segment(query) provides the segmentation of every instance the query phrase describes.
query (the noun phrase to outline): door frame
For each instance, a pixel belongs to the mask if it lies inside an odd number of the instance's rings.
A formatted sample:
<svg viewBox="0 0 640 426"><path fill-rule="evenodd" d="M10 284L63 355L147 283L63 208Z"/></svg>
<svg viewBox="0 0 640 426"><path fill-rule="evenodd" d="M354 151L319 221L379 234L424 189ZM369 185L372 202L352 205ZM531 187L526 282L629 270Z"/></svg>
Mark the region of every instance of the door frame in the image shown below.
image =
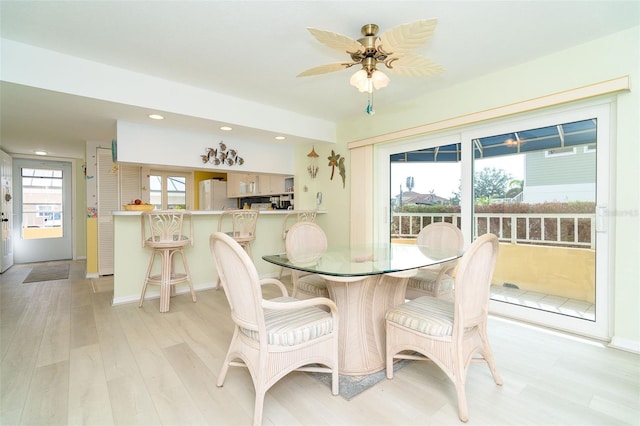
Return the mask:
<svg viewBox="0 0 640 426"><path fill-rule="evenodd" d="M13 223L14 259L16 263L41 262L59 260L69 260L74 258L74 238L75 234L74 230L75 218L74 209L75 201L73 192L75 173L72 161L66 161L62 159L47 159L28 157L13 157L13 181L14 201L13 205L14 219ZM29 248L24 242L21 231L22 221L22 180L21 171L22 167L38 168L57 167L63 169L63 238L40 239L36 240L43 246L38 246L39 254L29 256L23 252ZM45 251L48 255L40 255Z"/></svg>
<svg viewBox="0 0 640 426"><path fill-rule="evenodd" d="M5 271L14 264L13 245L13 223L14 219L13 206L13 174L12 157L4 151L0 150L0 193L2 197L0 200L0 210L2 213L0 228L2 228L2 232L6 232L7 240L0 240L0 273Z"/></svg>

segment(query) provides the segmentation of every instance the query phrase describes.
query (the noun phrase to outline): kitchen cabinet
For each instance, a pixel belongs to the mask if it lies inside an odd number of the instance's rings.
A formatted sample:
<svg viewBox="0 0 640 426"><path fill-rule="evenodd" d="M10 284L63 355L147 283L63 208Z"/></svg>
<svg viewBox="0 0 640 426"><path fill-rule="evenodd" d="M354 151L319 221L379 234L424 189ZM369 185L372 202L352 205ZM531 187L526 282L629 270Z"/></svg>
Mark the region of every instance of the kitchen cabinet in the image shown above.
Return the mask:
<svg viewBox="0 0 640 426"><path fill-rule="evenodd" d="M260 195L259 190L259 176L256 174L232 173L227 173L227 197L231 198L235 198Z"/></svg>
<svg viewBox="0 0 640 426"><path fill-rule="evenodd" d="M279 195L285 193L285 175L260 175L260 195Z"/></svg>
<svg viewBox="0 0 640 426"><path fill-rule="evenodd" d="M267 196L289 194L293 194L293 177L288 175L254 174L232 173L227 173L227 197L234 198L256 196Z"/></svg>

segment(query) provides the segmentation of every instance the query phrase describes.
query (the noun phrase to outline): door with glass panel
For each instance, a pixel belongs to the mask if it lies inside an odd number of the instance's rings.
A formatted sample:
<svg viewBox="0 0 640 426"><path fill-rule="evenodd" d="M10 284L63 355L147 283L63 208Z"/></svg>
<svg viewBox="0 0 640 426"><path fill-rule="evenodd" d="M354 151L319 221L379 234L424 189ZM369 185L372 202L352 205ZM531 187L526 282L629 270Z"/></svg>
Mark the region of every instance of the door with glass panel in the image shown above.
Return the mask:
<svg viewBox="0 0 640 426"><path fill-rule="evenodd" d="M600 338L608 338L608 289L606 275L608 268L608 231L604 212L608 203L608 152L609 140L608 107L585 109L520 121L466 133L463 137L469 140L473 153L472 170L473 239L485 233L494 233L500 238L500 251L491 289L491 308L492 312Z"/></svg>
<svg viewBox="0 0 640 426"><path fill-rule="evenodd" d="M609 338L609 300L608 273L610 260L607 206L609 202L609 106L605 104L568 110L553 114L542 114L483 127L477 126L448 139L405 142L382 149L379 158L389 161L391 219L388 223L391 241L411 242L423 227L435 221L447 221L459 225L468 244L483 233L494 233L500 238L500 250L491 292L490 312L599 338ZM382 175L388 165L378 162Z"/></svg>
<svg viewBox="0 0 640 426"><path fill-rule="evenodd" d="M16 263L21 263L72 259L71 192L71 163L63 162L22 159L13 159L14 203L14 222L13 226L14 244L14 259Z"/></svg>

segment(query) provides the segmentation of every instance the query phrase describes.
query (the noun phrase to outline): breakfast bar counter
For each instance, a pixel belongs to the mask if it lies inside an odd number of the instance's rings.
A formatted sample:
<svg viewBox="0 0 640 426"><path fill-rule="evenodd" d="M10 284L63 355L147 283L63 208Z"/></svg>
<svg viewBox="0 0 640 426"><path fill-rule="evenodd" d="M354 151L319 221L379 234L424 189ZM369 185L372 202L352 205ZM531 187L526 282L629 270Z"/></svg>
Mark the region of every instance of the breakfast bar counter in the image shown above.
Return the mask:
<svg viewBox="0 0 640 426"><path fill-rule="evenodd" d="M114 287L113 304L137 302L140 296L151 252L142 246L141 227L141 211L113 211L114 239ZM217 271L210 252L209 243L210 234L217 231L219 218L223 211L191 211L193 224L193 246L186 247L185 251L195 291L216 287ZM260 277L277 276L281 268L262 260L262 255L285 251L282 233L283 222L286 215L296 211L288 210L260 210L256 231L256 239L252 244L253 259ZM159 289L152 285L147 292L147 297L159 297ZM189 292L186 284L177 287L177 293ZM321 222L321 215L325 212L320 211L317 220Z"/></svg>

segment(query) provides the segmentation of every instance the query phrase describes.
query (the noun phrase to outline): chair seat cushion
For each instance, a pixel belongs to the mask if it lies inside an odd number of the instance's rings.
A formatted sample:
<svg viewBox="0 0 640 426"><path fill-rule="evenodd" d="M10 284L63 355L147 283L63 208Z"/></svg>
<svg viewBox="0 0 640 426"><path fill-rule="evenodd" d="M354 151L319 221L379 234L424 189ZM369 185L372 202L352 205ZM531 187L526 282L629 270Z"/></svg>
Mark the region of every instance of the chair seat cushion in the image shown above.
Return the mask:
<svg viewBox="0 0 640 426"><path fill-rule="evenodd" d="M417 272L417 274L409 279L407 285L408 287L432 293L434 289L439 271L431 269L422 269ZM447 293L453 290L454 280L450 275L444 274L441 279L438 293Z"/></svg>
<svg viewBox="0 0 640 426"><path fill-rule="evenodd" d="M155 248L160 248L183 247L191 244L191 238L187 236L181 235L174 235L166 239L162 239L158 237L152 238L148 238L145 242L145 246Z"/></svg>
<svg viewBox="0 0 640 426"><path fill-rule="evenodd" d="M270 345L281 346L295 346L318 338L330 334L333 330L333 321L330 313L316 307L310 307L306 308L293 310L284 310L264 309L267 334L267 343ZM240 329L245 335L255 340L258 340L258 333L252 330ZM298 299L287 297L279 297L270 300L274 302L286 302L298 301Z"/></svg>
<svg viewBox="0 0 640 426"><path fill-rule="evenodd" d="M436 336L450 336L453 330L454 310L453 303L448 300L435 298L428 296L422 296L387 311L385 317L387 321L392 322L427 335Z"/></svg>
<svg viewBox="0 0 640 426"><path fill-rule="evenodd" d="M321 277L314 274L303 276L297 279L296 284L297 290L304 293L319 297L329 297L329 295L325 280Z"/></svg>

